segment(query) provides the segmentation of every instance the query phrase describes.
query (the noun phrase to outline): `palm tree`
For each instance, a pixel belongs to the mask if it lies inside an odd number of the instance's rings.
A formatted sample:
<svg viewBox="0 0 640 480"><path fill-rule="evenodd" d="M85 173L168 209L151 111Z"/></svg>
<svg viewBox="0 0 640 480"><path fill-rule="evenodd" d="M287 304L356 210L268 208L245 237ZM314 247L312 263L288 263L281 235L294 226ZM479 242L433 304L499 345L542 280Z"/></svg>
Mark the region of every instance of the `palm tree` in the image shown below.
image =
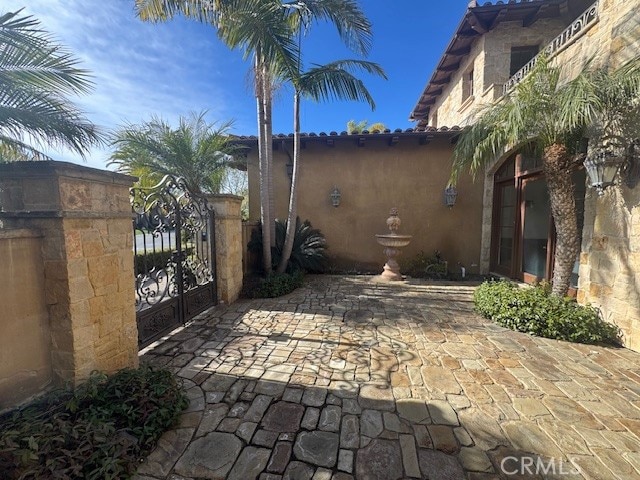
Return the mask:
<svg viewBox="0 0 640 480"><path fill-rule="evenodd" d="M273 80L278 77L294 78L296 70L297 46L294 37L300 18L317 21L328 21L335 26L341 39L351 48L359 53L368 53L371 41L371 24L359 7L356 0L296 0L290 1L266 0L136 0L136 7L139 17L144 20L164 21L178 14L211 24L217 29L218 35L230 48L242 48L245 58L253 56L258 124L258 134L261 186L261 215L263 234L263 257L265 272L271 272L271 243L275 235L272 166L272 123L271 119ZM292 16L291 12L297 12L302 14Z"/></svg>
<svg viewBox="0 0 640 480"><path fill-rule="evenodd" d="M153 118L149 121L138 125L132 124L125 126L113 134L111 144L115 149L108 164L115 167L120 172L139 176L146 183L156 182L167 174L183 177L191 190L196 193L219 193L227 165L233 160L232 155L238 150L229 141L230 122L217 127L205 121L206 112L201 112L180 118L178 127L174 128L161 118Z"/></svg>
<svg viewBox="0 0 640 480"><path fill-rule="evenodd" d="M589 132L594 124L608 125L601 129L601 138L620 138L622 118L627 118L632 106L637 110L637 99L640 92L640 69L637 61L614 72L587 68L571 82L561 83L561 69L550 64L548 59L541 57L529 76L514 88L511 93L481 113L474 124L461 135L454 151L451 181L453 184L462 170L469 169L473 174L504 153L507 148L526 145L540 153L550 199L551 211L557 234L552 285L552 293L561 296L567 293L574 264L579 251L579 237L574 189L571 176L572 170L585 158L572 150L577 140ZM617 121L606 122L613 116Z"/></svg>
<svg viewBox="0 0 640 480"><path fill-rule="evenodd" d="M369 124L368 120L362 120L357 122L354 120L349 120L347 123L347 130L348 134L357 134L361 133L365 130L371 132L376 131L380 132L384 132L386 128L385 124L381 122L376 122Z"/></svg>
<svg viewBox="0 0 640 480"><path fill-rule="evenodd" d="M41 29L39 21L30 16L20 16L20 11L0 14L0 161L39 159L49 158L39 150L43 147L67 147L84 157L90 146L101 143L101 137L96 128L67 97L89 92L92 86L88 72L77 67L79 61L61 45L57 44L47 32ZM29 143L34 142L38 149Z"/></svg>
<svg viewBox="0 0 640 480"><path fill-rule="evenodd" d="M361 80L357 79L352 72L358 70L378 75L386 79L386 75L380 66L374 63L358 60L340 60L321 66L316 66L305 72L291 79L294 89L294 143L293 166L285 240L281 259L277 269L277 273L282 273L286 270L293 248L296 228L297 210L297 190L301 149L300 122L300 107L301 95L317 101L337 98L358 101L365 101L371 106L372 110L375 109L375 102Z"/></svg>

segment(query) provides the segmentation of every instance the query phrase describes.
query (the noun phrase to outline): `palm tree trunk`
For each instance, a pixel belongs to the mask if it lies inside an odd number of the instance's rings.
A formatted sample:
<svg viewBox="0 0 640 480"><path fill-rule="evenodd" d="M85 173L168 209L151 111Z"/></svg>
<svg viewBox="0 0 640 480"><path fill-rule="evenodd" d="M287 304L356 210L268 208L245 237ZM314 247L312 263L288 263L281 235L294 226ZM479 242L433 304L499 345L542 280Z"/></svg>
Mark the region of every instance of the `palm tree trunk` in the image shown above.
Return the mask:
<svg viewBox="0 0 640 480"><path fill-rule="evenodd" d="M296 232L297 208L297 188L299 167L300 149L300 92L296 90L294 97L294 139L293 168L287 222L286 235L281 259L277 269L278 274L285 271L291 255Z"/></svg>
<svg viewBox="0 0 640 480"><path fill-rule="evenodd" d="M272 139L273 135L272 128L272 100L273 96L272 87L273 87L271 73L267 64L265 64L264 98L265 132L264 131L265 141L266 163L267 173L268 204L270 223L270 237L275 245L276 239L276 232L275 221L276 217L275 208L273 177L273 146Z"/></svg>
<svg viewBox="0 0 640 480"><path fill-rule="evenodd" d="M271 249L271 231L270 226L273 221L270 216L268 184L268 168L266 146L265 129L264 88L264 68L259 48L256 53L255 64L255 83L258 123L258 147L259 153L260 187L261 221L262 235L263 261L263 267L266 274L270 273L272 268Z"/></svg>
<svg viewBox="0 0 640 480"><path fill-rule="evenodd" d="M579 236L577 221L577 211L575 199L575 190L572 178L571 161L570 157L565 146L560 144L555 144L545 148L543 156L543 163L550 199L551 209L557 233L552 286L552 295L563 296L567 294L573 269L579 250Z"/></svg>

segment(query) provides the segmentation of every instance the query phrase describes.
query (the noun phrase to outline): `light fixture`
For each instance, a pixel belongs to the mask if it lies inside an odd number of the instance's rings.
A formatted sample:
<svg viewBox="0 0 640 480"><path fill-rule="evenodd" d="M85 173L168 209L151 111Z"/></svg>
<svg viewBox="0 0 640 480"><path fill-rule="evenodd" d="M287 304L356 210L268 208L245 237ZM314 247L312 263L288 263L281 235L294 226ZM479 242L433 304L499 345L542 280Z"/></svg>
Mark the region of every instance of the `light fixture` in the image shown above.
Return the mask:
<svg viewBox="0 0 640 480"><path fill-rule="evenodd" d="M334 188L330 195L331 202L333 206L333 207L337 207L340 205L341 201L341 193L337 186L334 186Z"/></svg>
<svg viewBox="0 0 640 480"><path fill-rule="evenodd" d="M585 168L590 182L590 186L596 189L599 196L604 195L604 190L608 187L614 184L615 177L621 166L625 163L625 159L624 155L619 154L611 150L599 149L587 156L584 162Z"/></svg>
<svg viewBox="0 0 640 480"><path fill-rule="evenodd" d="M455 205L458 193L458 192L455 186L449 185L444 191L444 203L447 207L451 208Z"/></svg>

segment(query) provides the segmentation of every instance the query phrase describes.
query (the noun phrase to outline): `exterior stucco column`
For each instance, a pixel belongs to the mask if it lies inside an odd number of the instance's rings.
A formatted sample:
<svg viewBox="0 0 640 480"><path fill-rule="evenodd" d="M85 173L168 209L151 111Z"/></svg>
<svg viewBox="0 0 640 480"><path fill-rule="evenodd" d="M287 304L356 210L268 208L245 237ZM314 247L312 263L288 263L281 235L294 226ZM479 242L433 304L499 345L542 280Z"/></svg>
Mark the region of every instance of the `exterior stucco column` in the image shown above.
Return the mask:
<svg viewBox="0 0 640 480"><path fill-rule="evenodd" d="M127 367L136 367L138 362L137 330L134 302L133 243L131 208L129 200L129 188L136 178L63 162L22 162L0 165L0 221L5 228L29 228L41 232L45 296L50 325L52 366L56 382L84 380L94 369L111 372Z"/></svg>

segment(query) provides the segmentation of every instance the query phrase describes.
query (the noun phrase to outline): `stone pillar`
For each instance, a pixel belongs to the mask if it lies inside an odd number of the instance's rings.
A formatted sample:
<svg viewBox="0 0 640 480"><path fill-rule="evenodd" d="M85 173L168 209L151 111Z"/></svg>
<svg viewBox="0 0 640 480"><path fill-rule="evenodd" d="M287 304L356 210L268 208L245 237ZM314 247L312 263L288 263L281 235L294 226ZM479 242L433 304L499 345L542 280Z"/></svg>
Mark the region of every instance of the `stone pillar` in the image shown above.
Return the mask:
<svg viewBox="0 0 640 480"><path fill-rule="evenodd" d="M207 196L208 201L215 211L215 235L217 296L220 302L231 303L237 299L242 288L243 278L243 271L242 260L243 256L241 206L243 197L233 195L220 194Z"/></svg>
<svg viewBox="0 0 640 480"><path fill-rule="evenodd" d="M44 266L45 300L49 315L53 372L58 383L70 380L76 383L86 378L93 369L111 372L127 367L137 367L137 331L134 302L133 241L129 188L136 178L63 162L22 162L0 165L0 227L37 229L42 235L42 258Z"/></svg>

